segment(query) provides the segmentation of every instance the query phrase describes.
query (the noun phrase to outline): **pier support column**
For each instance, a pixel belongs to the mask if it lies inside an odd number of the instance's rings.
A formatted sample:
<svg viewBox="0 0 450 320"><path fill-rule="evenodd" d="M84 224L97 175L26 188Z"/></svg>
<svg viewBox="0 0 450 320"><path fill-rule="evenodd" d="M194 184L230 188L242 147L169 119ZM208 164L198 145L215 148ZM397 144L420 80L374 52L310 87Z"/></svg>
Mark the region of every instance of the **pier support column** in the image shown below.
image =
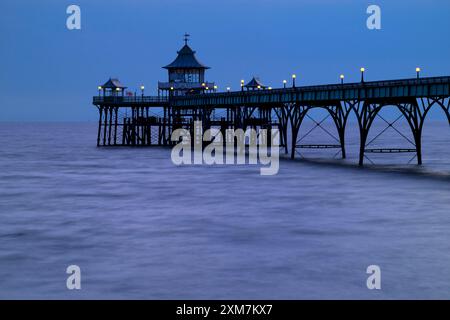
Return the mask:
<svg viewBox="0 0 450 320"><path fill-rule="evenodd" d="M417 162L418 165L422 165L422 132L424 119L425 115L428 111L429 106L425 107L426 109L425 114L423 114L421 109L417 103L418 102L412 102L414 103L399 104L398 107L405 117L409 125L414 139L414 143L416 148Z"/></svg>
<svg viewBox="0 0 450 320"><path fill-rule="evenodd" d="M113 107L109 108L109 119L108 136L108 144L110 147L111 143L112 131L113 113L113 108L111 108Z"/></svg>
<svg viewBox="0 0 450 320"><path fill-rule="evenodd" d="M274 108L274 109L276 116L277 114L279 126L278 124L280 135L280 144L284 146L284 150L285 154L288 154L288 138L287 134L288 130L289 112L289 110L284 106L280 106L282 107L278 107Z"/></svg>
<svg viewBox="0 0 450 320"><path fill-rule="evenodd" d="M333 119L334 123L335 123L339 138L341 149L342 159L346 159L345 136L345 131L348 118L351 110L351 106L348 106L346 102L342 102L335 105L327 107L327 109Z"/></svg>
<svg viewBox="0 0 450 320"><path fill-rule="evenodd" d="M426 116L433 105L437 104L442 107L447 116L450 124L450 114L448 113L450 105L449 99L447 101L447 105L445 99L436 98L436 99L429 98L427 99L415 99L408 103L400 104L398 106L399 109L403 114L407 120L413 135L416 148L417 160L417 165L422 165L422 137L423 127Z"/></svg>
<svg viewBox="0 0 450 320"><path fill-rule="evenodd" d="M99 112L99 117L98 126L97 143L97 147L101 146L100 145L101 132L102 124L103 108L104 107L100 107L98 108Z"/></svg>
<svg viewBox="0 0 450 320"><path fill-rule="evenodd" d="M105 107L104 110L104 117L103 132L103 136L102 141L104 147L106 144L107 129L108 123L108 119L109 107Z"/></svg>
<svg viewBox="0 0 450 320"><path fill-rule="evenodd" d="M136 112L137 114L137 109L133 107L132 108L131 126L131 143L134 147L136 144L136 133L137 135L136 128L136 123L137 117Z"/></svg>
<svg viewBox="0 0 450 320"><path fill-rule="evenodd" d="M376 104L369 102L371 101L364 101L349 102L354 110L358 120L359 129L360 133L360 140L359 163L358 161L359 166L364 166L365 151L367 140L368 134L371 126L377 114L381 108L381 105Z"/></svg>
<svg viewBox="0 0 450 320"><path fill-rule="evenodd" d="M167 113L167 107L164 107L163 110L163 116L164 116L162 120L162 144L166 146L168 141L167 140L167 126L166 128L167 122L167 118L168 120Z"/></svg>
<svg viewBox="0 0 450 320"><path fill-rule="evenodd" d="M291 144L291 159L295 158L296 149L297 145L297 140L300 127L306 114L308 110L308 106L302 106L294 104L293 104L289 106L289 115L292 133L291 138L292 139Z"/></svg>
<svg viewBox="0 0 450 320"><path fill-rule="evenodd" d="M114 114L115 121L114 126L114 144L116 147L117 143L117 137L118 121L118 108L116 107L115 106L114 111L115 116Z"/></svg>

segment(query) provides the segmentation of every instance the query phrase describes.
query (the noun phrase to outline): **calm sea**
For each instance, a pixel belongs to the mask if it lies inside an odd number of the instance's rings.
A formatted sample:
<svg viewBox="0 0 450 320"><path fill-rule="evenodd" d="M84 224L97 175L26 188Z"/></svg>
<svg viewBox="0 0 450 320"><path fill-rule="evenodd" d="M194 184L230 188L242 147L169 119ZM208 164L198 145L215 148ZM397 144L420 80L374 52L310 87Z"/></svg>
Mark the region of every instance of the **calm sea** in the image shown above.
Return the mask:
<svg viewBox="0 0 450 320"><path fill-rule="evenodd" d="M228 299L379 298L450 298L450 126L443 122L429 122L424 131L424 168L406 164L412 155L394 155L368 156L380 166L361 169L355 166L358 143L354 123L348 135L349 160L332 160L335 151L303 152L304 160L281 160L279 175L259 176L259 166L173 166L169 149L95 148L96 123L22 124L0 123L0 298L64 298ZM82 289L70 291L66 288L66 267L73 264L81 268ZM368 290L366 269L370 264L381 267L382 290ZM391 129L380 145L398 147L409 146ZM306 137L317 143L334 143L327 133L318 131Z"/></svg>

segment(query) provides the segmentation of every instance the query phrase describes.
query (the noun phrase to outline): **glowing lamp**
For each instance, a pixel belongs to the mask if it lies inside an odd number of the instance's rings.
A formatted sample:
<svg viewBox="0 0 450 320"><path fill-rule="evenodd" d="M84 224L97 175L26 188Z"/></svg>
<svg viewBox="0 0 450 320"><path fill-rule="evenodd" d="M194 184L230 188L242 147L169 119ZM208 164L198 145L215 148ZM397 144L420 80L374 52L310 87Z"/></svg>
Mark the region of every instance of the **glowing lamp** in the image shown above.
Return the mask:
<svg viewBox="0 0 450 320"><path fill-rule="evenodd" d="M361 82L364 82L364 75L365 69L363 66L361 69L360 67L361 75Z"/></svg>

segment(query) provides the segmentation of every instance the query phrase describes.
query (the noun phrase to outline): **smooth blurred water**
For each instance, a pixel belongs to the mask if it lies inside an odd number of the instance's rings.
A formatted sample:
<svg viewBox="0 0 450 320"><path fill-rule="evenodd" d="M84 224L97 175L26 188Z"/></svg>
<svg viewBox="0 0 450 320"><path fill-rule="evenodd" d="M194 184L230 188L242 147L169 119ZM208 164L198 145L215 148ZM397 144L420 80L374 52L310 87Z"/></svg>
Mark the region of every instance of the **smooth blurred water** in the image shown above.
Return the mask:
<svg viewBox="0 0 450 320"><path fill-rule="evenodd" d="M0 124L0 298L65 298L227 299L378 298L450 298L450 130L447 123L437 122L426 126L424 140L424 167L388 165L408 162L408 155L386 155L373 158L385 166L361 169L353 165L356 161L357 138L355 130L349 130L348 143L349 157L347 161L281 161L279 174L275 176L260 176L258 166L173 166L168 148L95 148L96 124ZM382 269L382 291L371 291L366 288L366 268L374 263ZM66 267L72 264L80 265L82 273L82 290L66 290ZM318 154L305 152L304 157L332 158L334 151L322 151ZM402 147L400 137L392 137L380 142ZM318 140L329 141L324 133Z"/></svg>

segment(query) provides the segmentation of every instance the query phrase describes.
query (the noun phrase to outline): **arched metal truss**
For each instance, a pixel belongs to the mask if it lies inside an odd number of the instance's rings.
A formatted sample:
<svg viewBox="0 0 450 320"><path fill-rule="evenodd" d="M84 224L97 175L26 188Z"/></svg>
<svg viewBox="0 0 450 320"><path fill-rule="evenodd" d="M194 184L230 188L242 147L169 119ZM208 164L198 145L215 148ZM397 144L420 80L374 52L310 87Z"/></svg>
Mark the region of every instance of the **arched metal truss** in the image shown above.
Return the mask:
<svg viewBox="0 0 450 320"><path fill-rule="evenodd" d="M422 163L422 136L423 126L427 115L431 108L436 104L442 107L450 123L449 103L448 98L433 98L419 99L410 98L406 99L385 101L373 101L369 100L348 102L352 105L352 109L356 115L360 131L360 142L359 165L363 166L366 152L389 153L412 152L416 153L417 162L420 166ZM368 144L372 141L367 142L369 131L374 121L377 116L381 117L388 127L394 128L398 133L402 135L393 125L398 119L393 122L389 122L379 115L380 110L389 106L396 106L406 120L412 133L413 141L403 135L403 137L414 146L414 149L408 148L395 148L373 149L367 149Z"/></svg>
<svg viewBox="0 0 450 320"><path fill-rule="evenodd" d="M422 138L423 126L427 115L432 107L435 105L439 106L444 112L450 125L450 99L437 97L435 98L425 98L417 99L411 98L386 101L378 100L349 100L341 101L329 104L314 104L309 105L293 103L288 103L274 109L278 118L282 140L287 142L287 136L288 128L291 128L291 140L290 157L295 158L298 147L321 148L327 148L340 147L343 160L346 158L345 133L349 115L352 111L356 116L359 128L360 138L359 163L362 166L367 158L366 153L415 153L415 157L419 165L423 164L422 155ZM335 125L338 135L337 141L340 145L299 145L298 137L301 126L309 111L315 108L320 108L326 110L329 115L324 119L318 122L311 118L317 127L321 127L323 121L330 115ZM388 128L392 128L414 147L412 148L387 148L369 149L368 146ZM369 133L374 121L377 117L381 118L386 124L386 128L371 141L367 141ZM400 111L402 116L397 118L393 121L388 121L379 114L382 109L389 106L394 106ZM393 126L401 117L405 118L411 131L412 137L412 141ZM286 142L285 152L288 153L288 146ZM331 137L332 134L322 127ZM314 128L305 134L308 135Z"/></svg>
<svg viewBox="0 0 450 320"><path fill-rule="evenodd" d="M349 114L351 110L351 107L344 103L336 102L336 103L320 105L319 104L313 105L309 105L289 104L284 107L288 110L288 117L290 121L291 133L291 158L295 157L297 147L298 148L314 148L318 149L329 148L340 148L342 156L342 158L346 158L345 139L345 130ZM337 141L338 145L299 145L299 142L305 137L311 133L316 128L320 128ZM298 137L299 131L305 117L307 117L315 123L315 127L308 131L299 141ZM321 120L317 121L308 115L308 112L315 108L322 108L328 112L328 116ZM329 117L331 117L336 127L338 138L337 138L321 125Z"/></svg>

